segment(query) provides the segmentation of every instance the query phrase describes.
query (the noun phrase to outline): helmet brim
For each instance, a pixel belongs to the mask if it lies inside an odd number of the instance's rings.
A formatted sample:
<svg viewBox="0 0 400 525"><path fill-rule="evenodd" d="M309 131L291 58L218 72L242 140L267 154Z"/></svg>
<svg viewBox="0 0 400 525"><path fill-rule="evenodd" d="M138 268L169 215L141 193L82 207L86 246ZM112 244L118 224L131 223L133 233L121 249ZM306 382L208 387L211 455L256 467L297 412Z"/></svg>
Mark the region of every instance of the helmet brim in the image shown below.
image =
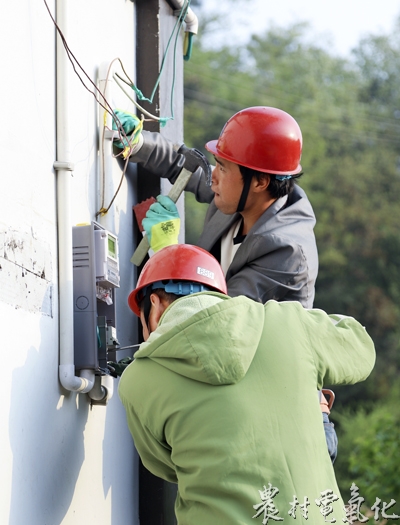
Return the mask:
<svg viewBox="0 0 400 525"><path fill-rule="evenodd" d="M219 155L218 154L217 146L218 140L214 140L210 141L205 144L205 148L211 153L215 155Z"/></svg>
<svg viewBox="0 0 400 525"><path fill-rule="evenodd" d="M137 296L138 294L141 290L141 288L137 289L135 289L129 294L128 299L128 304L131 310L139 317L140 317L140 310L138 306L137 300Z"/></svg>

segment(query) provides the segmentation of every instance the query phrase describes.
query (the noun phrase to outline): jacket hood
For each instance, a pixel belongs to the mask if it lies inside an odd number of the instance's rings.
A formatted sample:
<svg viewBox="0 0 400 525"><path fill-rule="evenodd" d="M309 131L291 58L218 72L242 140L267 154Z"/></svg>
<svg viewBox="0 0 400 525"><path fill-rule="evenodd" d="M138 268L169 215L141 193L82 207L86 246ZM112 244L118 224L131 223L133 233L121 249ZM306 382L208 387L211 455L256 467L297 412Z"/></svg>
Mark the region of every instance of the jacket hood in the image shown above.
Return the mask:
<svg viewBox="0 0 400 525"><path fill-rule="evenodd" d="M316 222L315 215L310 202L302 188L295 184L291 193L276 200L263 214L253 226L250 232L257 233L265 231L273 232L276 228L281 229L283 224L291 228L305 228L305 224L308 223L308 229L312 230ZM299 233L300 238L305 234L301 235L301 229ZM295 232L290 235L293 237Z"/></svg>
<svg viewBox="0 0 400 525"><path fill-rule="evenodd" d="M243 296L231 298L218 293L204 292L183 297L171 304L164 313L157 328L135 354L135 359L148 358L181 375L194 380L215 385L224 385L237 383L246 375L258 347L264 324L264 306Z"/></svg>

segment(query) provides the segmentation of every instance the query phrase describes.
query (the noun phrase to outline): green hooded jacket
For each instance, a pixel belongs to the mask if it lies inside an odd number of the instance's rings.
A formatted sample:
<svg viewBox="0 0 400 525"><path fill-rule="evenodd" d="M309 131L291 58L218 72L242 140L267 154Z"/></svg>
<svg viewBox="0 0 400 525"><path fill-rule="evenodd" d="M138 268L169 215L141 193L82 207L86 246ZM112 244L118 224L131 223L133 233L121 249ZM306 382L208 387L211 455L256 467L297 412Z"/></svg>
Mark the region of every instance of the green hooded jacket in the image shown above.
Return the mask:
<svg viewBox="0 0 400 525"><path fill-rule="evenodd" d="M123 373L119 386L119 395L126 409L128 425L143 463L154 474L170 482L179 483L175 510L179 525L237 525L279 522L309 525L322 524L333 519L342 523L344 503L339 492L326 444L317 391L324 385L352 384L366 379L374 366L375 352L373 343L363 327L353 318L328 315L319 309L306 310L299 303L270 301L263 305L242 296L232 298L216 293L199 293L179 299L166 309L157 328L135 355L135 360Z"/></svg>

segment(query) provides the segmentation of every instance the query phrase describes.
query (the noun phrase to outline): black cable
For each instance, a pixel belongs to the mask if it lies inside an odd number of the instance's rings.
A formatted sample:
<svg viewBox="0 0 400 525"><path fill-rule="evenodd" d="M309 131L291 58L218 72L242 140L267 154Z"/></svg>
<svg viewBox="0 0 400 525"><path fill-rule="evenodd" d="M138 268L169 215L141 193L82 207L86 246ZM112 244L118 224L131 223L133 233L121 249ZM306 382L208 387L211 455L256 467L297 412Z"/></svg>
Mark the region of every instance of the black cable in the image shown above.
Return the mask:
<svg viewBox="0 0 400 525"><path fill-rule="evenodd" d="M46 0L43 0L47 10L60 37L72 66L74 71L78 77L85 89L93 95L96 101L104 110L110 114L116 124L121 142L123 142L122 137L124 137L129 144L128 138L120 121L105 97L97 87L90 77L86 72L70 49L62 32L51 12L47 3ZM95 89L96 92L92 91L85 83L76 68L74 61ZM102 104L98 98L98 93L106 104Z"/></svg>

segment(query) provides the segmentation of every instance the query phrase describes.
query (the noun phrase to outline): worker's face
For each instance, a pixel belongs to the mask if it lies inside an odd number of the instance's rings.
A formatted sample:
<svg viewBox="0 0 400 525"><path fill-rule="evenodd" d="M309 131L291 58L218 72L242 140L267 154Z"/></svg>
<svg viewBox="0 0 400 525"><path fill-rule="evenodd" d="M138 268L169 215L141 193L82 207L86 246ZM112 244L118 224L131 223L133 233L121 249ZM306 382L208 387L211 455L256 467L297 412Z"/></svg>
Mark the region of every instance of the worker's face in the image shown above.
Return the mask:
<svg viewBox="0 0 400 525"><path fill-rule="evenodd" d="M215 194L214 201L218 209L225 214L232 214L236 212L244 184L243 179L238 164L231 162L220 157L215 156L216 166L213 171L212 178L212 184L211 189Z"/></svg>

